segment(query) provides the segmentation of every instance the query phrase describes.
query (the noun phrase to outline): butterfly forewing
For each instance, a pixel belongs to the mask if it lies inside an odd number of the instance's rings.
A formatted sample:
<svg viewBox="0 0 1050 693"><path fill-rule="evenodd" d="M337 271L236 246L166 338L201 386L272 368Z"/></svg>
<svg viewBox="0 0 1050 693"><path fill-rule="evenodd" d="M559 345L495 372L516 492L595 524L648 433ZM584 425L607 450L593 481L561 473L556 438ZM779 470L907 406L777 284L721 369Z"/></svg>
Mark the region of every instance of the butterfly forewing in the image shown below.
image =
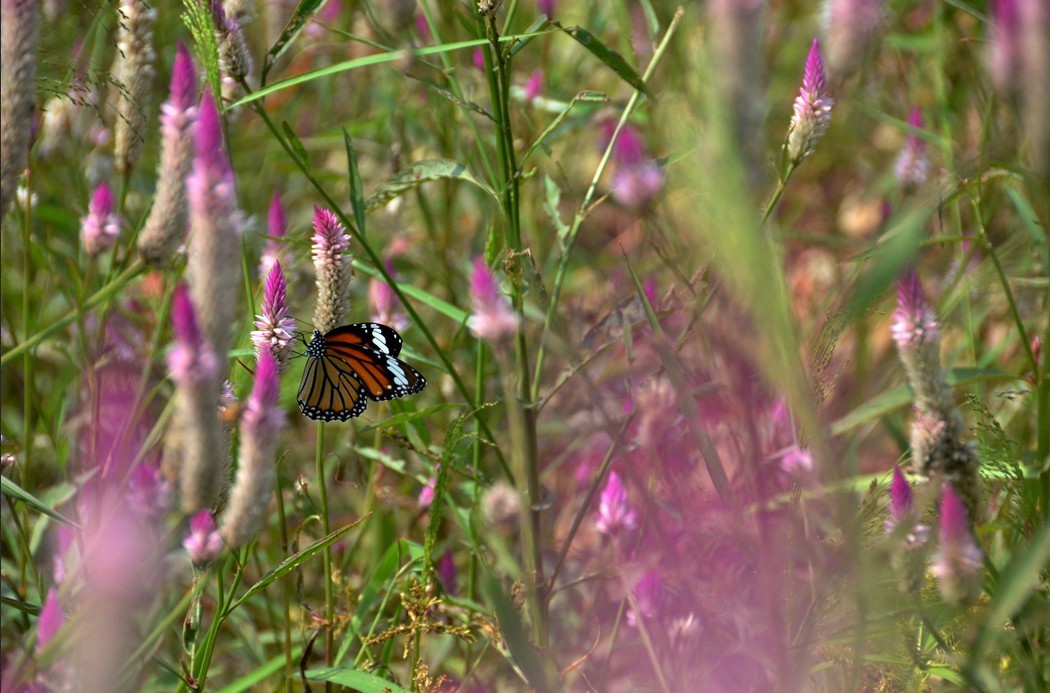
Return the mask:
<svg viewBox="0 0 1050 693"><path fill-rule="evenodd" d="M426 386L426 380L416 369L397 358L403 343L401 337L393 329L379 323L358 323L335 328L324 335L316 331L307 349L308 358L298 396L300 409L308 417L317 420L346 420L360 415L365 410L366 398L378 401L393 399L418 392Z"/></svg>

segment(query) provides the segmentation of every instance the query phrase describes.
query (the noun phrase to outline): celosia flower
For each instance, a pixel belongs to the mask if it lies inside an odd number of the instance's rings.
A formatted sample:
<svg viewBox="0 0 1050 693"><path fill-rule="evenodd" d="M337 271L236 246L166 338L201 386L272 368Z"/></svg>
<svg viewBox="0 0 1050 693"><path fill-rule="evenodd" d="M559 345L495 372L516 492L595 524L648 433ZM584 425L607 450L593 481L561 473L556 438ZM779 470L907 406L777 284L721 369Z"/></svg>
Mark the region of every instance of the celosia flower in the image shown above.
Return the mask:
<svg viewBox="0 0 1050 693"><path fill-rule="evenodd" d="M664 172L649 153L637 129L628 123L622 127L613 145L612 158L615 165L612 181L612 196L618 203L631 210L641 210L649 207L664 185ZM600 148L607 148L609 139L615 134L615 123L608 119L602 126L602 135L599 140Z"/></svg>
<svg viewBox="0 0 1050 693"><path fill-rule="evenodd" d="M796 166L813 153L817 145L824 135L830 122L833 99L827 95L825 73L817 39L814 39L807 59L800 93L794 103L794 111L789 128L787 151L789 160L792 166Z"/></svg>
<svg viewBox="0 0 1050 693"><path fill-rule="evenodd" d="M963 603L977 597L981 589L982 554L973 537L965 506L951 483L944 487L940 508L939 539L938 549L931 566L931 571L938 579L942 596L951 603Z"/></svg>
<svg viewBox="0 0 1050 693"><path fill-rule="evenodd" d="M181 543L195 566L202 566L208 564L221 553L224 545L221 534L215 528L215 520L210 510L201 510L193 515L189 521L189 531Z"/></svg>
<svg viewBox="0 0 1050 693"><path fill-rule="evenodd" d="M608 480L600 496L596 529L599 533L611 537L616 537L624 532L633 531L637 526L637 513L630 507L627 491L616 472L609 472Z"/></svg>
<svg viewBox="0 0 1050 693"><path fill-rule="evenodd" d="M252 69L252 60L240 22L234 15L227 15L221 0L207 0L210 8L215 26L215 36L218 46L219 68L223 76L231 78L236 82L247 79Z"/></svg>
<svg viewBox="0 0 1050 693"><path fill-rule="evenodd" d="M139 159L145 136L147 100L151 91L154 72L153 62L155 58L152 42L156 10L148 6L144 0L123 0L119 9L120 25L116 63L113 70L117 82L122 88L118 91L117 104L118 117L115 122L115 161L117 170L125 173L131 170Z"/></svg>
<svg viewBox="0 0 1050 693"><path fill-rule="evenodd" d="M417 507L420 509L425 509L430 507L433 502L436 484L436 476L430 476L418 495L417 502Z"/></svg>
<svg viewBox="0 0 1050 693"><path fill-rule="evenodd" d="M65 617L58 599L58 593L55 587L50 587L38 617L36 651L41 652L61 629L65 622Z"/></svg>
<svg viewBox="0 0 1050 693"><path fill-rule="evenodd" d="M384 281L377 276L369 280L368 296L371 309L371 320L388 325L399 331L404 330L408 323L407 317L400 308L400 302L392 288ZM388 262L387 267L387 272L393 275L393 267Z"/></svg>
<svg viewBox="0 0 1050 693"><path fill-rule="evenodd" d="M0 63L2 67L2 88L0 92L0 217L5 216L16 194L19 180L28 163L33 118L39 12L39 0L3 0L0 4Z"/></svg>
<svg viewBox="0 0 1050 693"><path fill-rule="evenodd" d="M991 18L989 25L989 68L993 84L1002 92L1010 93L1019 87L1019 78L1023 72L1021 18L1018 6L1019 0L990 0L989 7Z"/></svg>
<svg viewBox="0 0 1050 693"><path fill-rule="evenodd" d="M194 148L193 128L197 118L195 69L187 48L179 41L173 66L168 100L160 108L161 151L157 174L157 187L154 202L137 242L138 251L149 264L161 264L170 261L186 238L188 215L186 193L186 178L192 169Z"/></svg>
<svg viewBox="0 0 1050 693"><path fill-rule="evenodd" d="M940 364L940 331L934 310L925 303L918 275L914 270L909 270L898 282L898 306L893 315L892 336L897 345L899 354L915 393L917 404L922 408L934 407L948 399Z"/></svg>
<svg viewBox="0 0 1050 693"><path fill-rule="evenodd" d="M538 0L537 6L539 12L549 18L554 16L555 8L556 5L555 0Z"/></svg>
<svg viewBox="0 0 1050 693"><path fill-rule="evenodd" d="M221 382L218 358L199 327L196 310L187 290L179 285L173 297L172 316L175 345L167 359L176 388L176 404L174 429L168 438L169 454L177 459L170 464L178 465L183 509L190 513L209 506L218 495L222 485L222 470L226 455L222 434L215 408Z"/></svg>
<svg viewBox="0 0 1050 693"><path fill-rule="evenodd" d="M268 211L267 238L264 250L260 258L259 271L259 277L267 277L275 263L283 259L287 265L285 245L280 239L284 238L287 232L287 217L278 193L274 190Z"/></svg>
<svg viewBox="0 0 1050 693"><path fill-rule="evenodd" d="M485 71L485 65L484 50L479 46L472 52L472 63L477 70Z"/></svg>
<svg viewBox="0 0 1050 693"><path fill-rule="evenodd" d="M317 299L314 316L315 328L324 333L345 322L350 310L349 286L353 276L351 257L348 251L350 240L344 228L334 213L315 205L313 223L315 232L313 236L312 254L316 275Z"/></svg>
<svg viewBox="0 0 1050 693"><path fill-rule="evenodd" d="M268 350L259 354L253 390L246 404L241 424L237 475L223 519L221 531L228 544L235 548L247 544L261 531L269 514L269 503L274 494L277 443L285 422L284 412L277 406L279 391L279 376L277 363Z"/></svg>
<svg viewBox="0 0 1050 693"><path fill-rule="evenodd" d="M878 34L883 18L883 0L827 0L824 10L827 41L827 55L829 67L833 73L844 77L853 73L859 65L862 58Z"/></svg>
<svg viewBox="0 0 1050 693"><path fill-rule="evenodd" d="M237 206L234 174L224 150L218 111L211 94L206 92L201 102L195 137L196 152L192 171L186 181L190 218L190 235L188 244L186 276L203 335L220 359L225 359L232 336L232 327L237 321L240 274L232 269L240 265L241 239L245 225L243 217Z"/></svg>
<svg viewBox="0 0 1050 693"><path fill-rule="evenodd" d="M783 454L780 458L780 465L781 469L789 474L798 475L804 475L813 471L813 462L812 453L808 450L798 445L792 445Z"/></svg>
<svg viewBox="0 0 1050 693"><path fill-rule="evenodd" d="M894 467L890 491L891 496L890 511L894 525L899 524L907 516L911 513L913 501L913 494L910 485L898 465Z"/></svg>
<svg viewBox="0 0 1050 693"><path fill-rule="evenodd" d="M86 253L92 256L97 255L111 248L115 245L120 233L121 219L114 211L115 207L115 200L112 190L104 180L94 191L89 207L89 213L81 219L81 238Z"/></svg>
<svg viewBox="0 0 1050 693"><path fill-rule="evenodd" d="M895 164L895 174L902 187L907 191L911 191L921 186L927 180L930 168L925 141L913 133L909 133ZM917 129L921 129L925 126L920 108L916 107L909 113L908 124Z"/></svg>
<svg viewBox="0 0 1050 693"><path fill-rule="evenodd" d="M277 361L279 370L284 370L291 356L295 325L294 320L287 316L286 282L280 263L275 262L266 280L263 302L262 313L253 324L259 329L251 332L251 338L257 355L261 356L264 351L268 351Z"/></svg>
<svg viewBox="0 0 1050 693"><path fill-rule="evenodd" d="M500 293L498 284L493 274L486 265L483 257L475 257L470 278L470 292L473 302L473 311L466 325L476 337L492 342L498 342L514 334L519 327L519 318L512 308L508 300Z"/></svg>

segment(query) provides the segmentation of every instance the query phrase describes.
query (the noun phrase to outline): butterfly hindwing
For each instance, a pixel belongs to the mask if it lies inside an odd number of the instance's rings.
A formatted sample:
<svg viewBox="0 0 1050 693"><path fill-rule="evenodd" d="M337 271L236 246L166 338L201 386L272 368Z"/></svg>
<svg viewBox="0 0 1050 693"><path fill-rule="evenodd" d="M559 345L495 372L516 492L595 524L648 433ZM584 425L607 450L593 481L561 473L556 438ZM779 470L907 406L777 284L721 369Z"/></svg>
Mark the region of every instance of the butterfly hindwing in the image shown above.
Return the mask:
<svg viewBox="0 0 1050 693"><path fill-rule="evenodd" d="M426 386L426 380L420 372L397 357L403 345L400 335L390 327L377 323L356 323L335 328L322 336L316 330L307 349L307 361L298 395L299 408L307 417L317 420L346 420L360 415L364 410L368 399L383 401L419 392Z"/></svg>

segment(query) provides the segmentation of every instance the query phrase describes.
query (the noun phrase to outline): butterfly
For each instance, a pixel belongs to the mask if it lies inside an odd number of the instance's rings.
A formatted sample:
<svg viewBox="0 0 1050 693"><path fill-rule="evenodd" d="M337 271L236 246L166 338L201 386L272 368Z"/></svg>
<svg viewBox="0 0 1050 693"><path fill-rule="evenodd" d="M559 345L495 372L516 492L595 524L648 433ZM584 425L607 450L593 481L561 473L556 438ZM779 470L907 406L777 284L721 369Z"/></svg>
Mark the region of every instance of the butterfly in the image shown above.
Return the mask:
<svg viewBox="0 0 1050 693"><path fill-rule="evenodd" d="M323 335L315 329L306 351L307 360L297 398L301 412L311 419L325 421L339 420L344 421L359 416L366 408L367 400L384 401L419 392L426 386L426 378L414 368L398 358L404 340L390 327L377 323L355 323L334 328Z"/></svg>

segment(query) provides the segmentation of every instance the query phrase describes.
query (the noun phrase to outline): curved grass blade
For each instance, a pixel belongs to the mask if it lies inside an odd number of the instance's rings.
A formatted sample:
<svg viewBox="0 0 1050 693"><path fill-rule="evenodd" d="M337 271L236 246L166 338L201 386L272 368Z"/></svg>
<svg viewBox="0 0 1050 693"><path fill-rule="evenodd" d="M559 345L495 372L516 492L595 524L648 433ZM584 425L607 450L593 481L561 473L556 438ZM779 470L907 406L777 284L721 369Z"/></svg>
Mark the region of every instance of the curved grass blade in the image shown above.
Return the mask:
<svg viewBox="0 0 1050 693"><path fill-rule="evenodd" d="M239 599L226 609L225 614L227 615L267 586L284 576L339 539L351 529L371 517L371 512L356 521L334 531L290 556L268 572L246 591Z"/></svg>
<svg viewBox="0 0 1050 693"><path fill-rule="evenodd" d="M472 184L485 192L499 203L499 196L490 186L473 174L464 163L448 159L431 159L416 162L399 171L380 185L368 198L365 206L369 211L383 206L412 188L427 182L443 179L459 180Z"/></svg>
<svg viewBox="0 0 1050 693"><path fill-rule="evenodd" d="M554 24L560 29L578 42L592 54L613 70L625 81L638 91L648 95L646 84L637 72L620 54L604 45L600 40L588 31L579 26L569 27L564 27L559 24Z"/></svg>
<svg viewBox="0 0 1050 693"><path fill-rule="evenodd" d="M0 477L0 492L12 499L20 501L37 511L51 518L79 529L84 529L77 523L58 512L34 496L6 477Z"/></svg>
<svg viewBox="0 0 1050 693"><path fill-rule="evenodd" d="M409 690L399 686L387 680L372 674L355 670L339 668L309 669L304 674L308 680L330 682L345 686L361 693L409 693Z"/></svg>

